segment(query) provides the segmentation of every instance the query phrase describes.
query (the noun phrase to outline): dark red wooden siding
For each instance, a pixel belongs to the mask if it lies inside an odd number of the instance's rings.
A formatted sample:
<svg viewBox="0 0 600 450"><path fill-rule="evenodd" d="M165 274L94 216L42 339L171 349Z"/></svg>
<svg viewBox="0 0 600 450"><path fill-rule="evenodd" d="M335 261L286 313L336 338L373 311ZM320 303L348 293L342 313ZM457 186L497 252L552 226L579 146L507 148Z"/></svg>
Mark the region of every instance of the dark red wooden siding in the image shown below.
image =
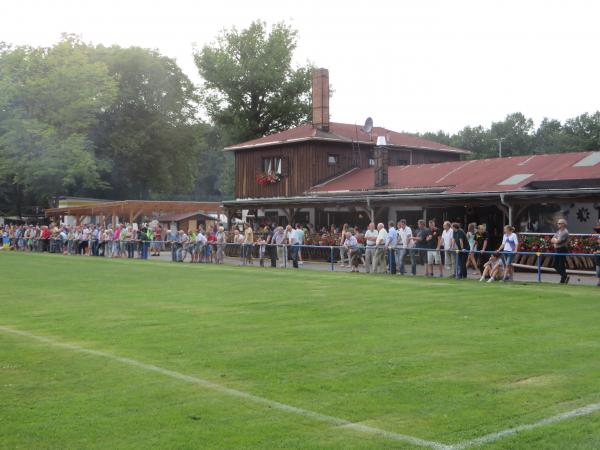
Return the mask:
<svg viewBox="0 0 600 450"><path fill-rule="evenodd" d="M314 186L318 184L350 170L353 166L353 152L352 145L347 143L311 142L304 142L295 144L259 148L255 150L239 150L235 152L235 198L284 197L301 195ZM457 154L418 150L400 150L390 149L390 160L393 165L395 161L407 161L407 163L417 164L459 160L461 155ZM281 181L275 184L264 186L259 185L255 178L262 173L262 158L280 157L284 158L283 166L287 169ZM360 168L368 168L369 158L373 158L372 146L361 145L360 150ZM328 164L328 155L337 155L337 164Z"/></svg>

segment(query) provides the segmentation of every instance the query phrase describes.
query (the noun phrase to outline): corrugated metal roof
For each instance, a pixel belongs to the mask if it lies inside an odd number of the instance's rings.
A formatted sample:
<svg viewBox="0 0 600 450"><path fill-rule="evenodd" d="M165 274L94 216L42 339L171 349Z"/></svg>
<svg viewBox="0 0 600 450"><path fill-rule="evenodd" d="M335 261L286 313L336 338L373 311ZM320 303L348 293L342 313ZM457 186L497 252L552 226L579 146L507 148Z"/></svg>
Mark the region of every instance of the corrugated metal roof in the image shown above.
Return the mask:
<svg viewBox="0 0 600 450"><path fill-rule="evenodd" d="M547 181L600 179L600 164L590 165L577 165L581 161L588 159L599 152L576 152L570 153L512 157L428 164L389 167L388 185L377 190L392 190L414 188L448 187L444 192L453 193L501 192L521 189L533 182ZM354 171L313 188L311 192L334 192L374 190L374 168ZM510 178L525 173L532 175L511 184L500 184Z"/></svg>
<svg viewBox="0 0 600 450"><path fill-rule="evenodd" d="M360 127L353 124L348 124L331 122L329 132L316 129L310 124L303 124L297 127L225 148L225 150L241 150L311 140L346 142L358 141L362 144L375 145L378 136L385 136L388 146L404 147L415 149L438 151L463 154L470 154L471 152L417 137L406 133L400 133L380 127L374 127L371 133L365 133Z"/></svg>

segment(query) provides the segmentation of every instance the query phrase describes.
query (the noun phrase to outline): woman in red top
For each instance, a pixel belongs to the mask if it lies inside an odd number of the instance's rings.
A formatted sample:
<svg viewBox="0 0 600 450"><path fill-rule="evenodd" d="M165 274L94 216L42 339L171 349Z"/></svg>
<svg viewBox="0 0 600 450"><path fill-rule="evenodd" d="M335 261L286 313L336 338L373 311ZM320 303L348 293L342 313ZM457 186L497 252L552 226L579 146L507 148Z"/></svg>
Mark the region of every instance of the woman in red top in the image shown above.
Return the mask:
<svg viewBox="0 0 600 450"><path fill-rule="evenodd" d="M217 239L216 234L213 227L213 230L208 233L207 237L207 241L208 245L206 247L207 249L206 262L214 263L214 256L216 253L216 247Z"/></svg>

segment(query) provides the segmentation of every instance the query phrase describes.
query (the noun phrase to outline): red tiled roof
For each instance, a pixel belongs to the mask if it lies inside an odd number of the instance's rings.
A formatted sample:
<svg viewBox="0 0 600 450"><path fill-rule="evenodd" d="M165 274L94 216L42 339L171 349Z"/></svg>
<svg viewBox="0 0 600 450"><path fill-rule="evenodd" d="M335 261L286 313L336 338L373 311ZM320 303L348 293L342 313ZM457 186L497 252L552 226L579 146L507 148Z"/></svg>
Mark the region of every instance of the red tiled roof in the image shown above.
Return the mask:
<svg viewBox="0 0 600 450"><path fill-rule="evenodd" d="M592 154L600 154L600 152L578 152L572 153L536 155L451 162L389 167L388 178L388 185L377 190L397 190L413 188L444 188L443 191L449 193L462 193L497 192L518 190L533 182L565 180L600 179L600 162L591 166L573 166L578 162ZM374 168L356 169L334 179L314 187L311 191L316 193L350 191L359 191L374 190ZM522 175L520 180L510 184L499 184L516 175Z"/></svg>
<svg viewBox="0 0 600 450"><path fill-rule="evenodd" d="M374 145L378 136L385 136L388 145L408 148L439 151L465 154L469 154L469 151L452 147L405 133L396 132L380 127L374 127L370 134L362 131L361 127L351 124L336 123L332 122L328 133L317 129L310 124L303 124L297 127L281 132L269 135L225 148L225 150L240 150L272 145L275 145L300 141L313 140L350 142L358 140L362 144Z"/></svg>

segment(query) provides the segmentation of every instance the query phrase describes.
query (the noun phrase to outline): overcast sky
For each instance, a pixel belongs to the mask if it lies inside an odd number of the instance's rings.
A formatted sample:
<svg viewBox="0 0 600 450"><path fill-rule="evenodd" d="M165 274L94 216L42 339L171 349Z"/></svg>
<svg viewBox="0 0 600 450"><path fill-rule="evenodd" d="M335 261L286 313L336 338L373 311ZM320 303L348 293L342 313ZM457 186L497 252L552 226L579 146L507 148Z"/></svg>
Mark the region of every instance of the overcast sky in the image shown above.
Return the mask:
<svg viewBox="0 0 600 450"><path fill-rule="evenodd" d="M420 132L440 130L454 132L467 125L488 125L512 112L520 111L538 123L545 116L561 120L600 109L600 2L580 0L547 1L520 0L484 1L347 1L305 0L301 2L272 1L102 0L13 0L3 1L0 10L0 40L15 44L52 45L65 32L80 34L86 42L155 48L176 60L195 83L201 82L192 59L193 48L213 42L220 30L234 26L244 29L254 18L269 22L286 21L300 32L295 60L298 65L310 62L330 70L330 81L335 91L330 105L332 121L362 124L367 116L372 116L376 125L400 131Z"/></svg>

